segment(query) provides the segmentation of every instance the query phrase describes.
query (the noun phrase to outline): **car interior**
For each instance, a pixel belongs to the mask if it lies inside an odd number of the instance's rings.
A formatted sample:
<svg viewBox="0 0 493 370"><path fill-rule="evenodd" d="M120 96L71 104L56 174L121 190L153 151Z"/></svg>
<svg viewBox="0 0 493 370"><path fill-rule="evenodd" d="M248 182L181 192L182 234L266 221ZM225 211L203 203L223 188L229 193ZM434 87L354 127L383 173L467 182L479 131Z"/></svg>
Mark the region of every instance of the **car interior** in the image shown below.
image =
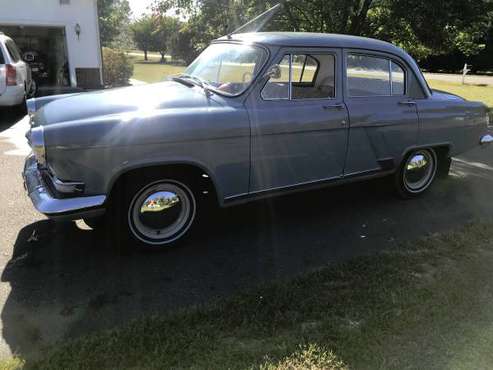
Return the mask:
<svg viewBox="0 0 493 370"><path fill-rule="evenodd" d="M292 87L291 90L291 99L299 100L302 99L327 99L335 97L335 57L331 54L299 54L291 56L291 69L290 68L290 55L285 56L279 65L281 74L278 78L271 78L265 86L262 92L262 97L267 100L285 99L289 99L289 82L290 78L289 74L291 70Z"/></svg>

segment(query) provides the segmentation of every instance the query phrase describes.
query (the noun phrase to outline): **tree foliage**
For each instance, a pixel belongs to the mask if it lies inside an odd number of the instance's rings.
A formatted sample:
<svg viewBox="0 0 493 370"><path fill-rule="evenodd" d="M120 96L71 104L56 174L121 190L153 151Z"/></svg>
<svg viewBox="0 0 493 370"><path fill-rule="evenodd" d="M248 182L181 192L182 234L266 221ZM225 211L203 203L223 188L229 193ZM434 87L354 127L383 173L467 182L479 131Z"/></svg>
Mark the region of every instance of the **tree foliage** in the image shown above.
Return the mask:
<svg viewBox="0 0 493 370"><path fill-rule="evenodd" d="M306 0L284 0L284 11L268 25L268 30L337 33L374 37L392 42L404 48L419 59L425 57L459 51L467 55L475 55L483 49L486 32L492 27L493 11L493 0ZM182 29L189 43L188 48L196 54L208 44L210 40L228 33L280 1L268 0L156 0L154 7L156 12L163 14L173 9L187 19L187 24Z"/></svg>
<svg viewBox="0 0 493 370"><path fill-rule="evenodd" d="M133 64L125 53L123 52L104 47L103 50L104 65L103 72L103 77L105 86L114 87L127 86L131 77L133 73Z"/></svg>
<svg viewBox="0 0 493 370"><path fill-rule="evenodd" d="M172 46L177 44L174 41L178 34L180 30L180 22L177 18L164 15L156 15L153 19L154 29L152 33L151 40L151 51L158 51L161 55L161 63L165 63L165 56L168 51L171 50Z"/></svg>
<svg viewBox="0 0 493 370"><path fill-rule="evenodd" d="M103 46L109 46L123 34L127 31L127 27L130 21L131 10L129 5L128 0L98 0L98 13L99 17L101 41Z"/></svg>

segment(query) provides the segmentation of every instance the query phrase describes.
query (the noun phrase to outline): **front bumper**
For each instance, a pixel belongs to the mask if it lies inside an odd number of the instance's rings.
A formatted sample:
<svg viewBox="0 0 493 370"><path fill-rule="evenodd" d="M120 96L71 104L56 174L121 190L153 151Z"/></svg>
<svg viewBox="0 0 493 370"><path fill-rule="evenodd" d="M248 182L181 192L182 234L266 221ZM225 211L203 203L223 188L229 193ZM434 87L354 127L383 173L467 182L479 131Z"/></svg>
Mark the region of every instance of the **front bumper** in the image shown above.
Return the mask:
<svg viewBox="0 0 493 370"><path fill-rule="evenodd" d="M23 173L24 186L35 208L41 213L53 219L75 220L90 217L95 217L104 214L105 211L103 207L107 197L103 195L94 196L65 198L56 198L45 182L38 168L35 158L31 155L26 160Z"/></svg>

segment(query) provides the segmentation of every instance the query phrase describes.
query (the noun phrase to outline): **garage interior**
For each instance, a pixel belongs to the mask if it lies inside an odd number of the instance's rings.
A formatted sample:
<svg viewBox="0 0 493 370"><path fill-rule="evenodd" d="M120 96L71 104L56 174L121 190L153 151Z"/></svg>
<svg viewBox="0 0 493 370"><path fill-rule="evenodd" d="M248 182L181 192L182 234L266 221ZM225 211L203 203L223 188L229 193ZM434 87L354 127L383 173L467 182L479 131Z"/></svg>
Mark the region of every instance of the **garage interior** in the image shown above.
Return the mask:
<svg viewBox="0 0 493 370"><path fill-rule="evenodd" d="M30 65L32 72L33 79L36 83L37 87L37 95L48 95L57 91L61 91L70 86L69 67L65 34L65 29L61 27L16 26L8 25L0 25L0 30L13 39L21 51L24 61Z"/></svg>

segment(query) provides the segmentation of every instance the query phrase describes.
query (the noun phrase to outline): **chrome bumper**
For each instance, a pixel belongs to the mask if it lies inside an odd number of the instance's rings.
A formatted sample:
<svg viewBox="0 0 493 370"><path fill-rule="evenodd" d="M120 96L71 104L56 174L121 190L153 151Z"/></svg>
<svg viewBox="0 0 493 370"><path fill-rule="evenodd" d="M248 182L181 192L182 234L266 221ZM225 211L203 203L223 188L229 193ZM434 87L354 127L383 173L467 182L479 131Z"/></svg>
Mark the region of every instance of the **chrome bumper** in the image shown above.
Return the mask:
<svg viewBox="0 0 493 370"><path fill-rule="evenodd" d="M493 136L489 134L482 136L480 140L480 144L483 146L488 145L493 143Z"/></svg>
<svg viewBox="0 0 493 370"><path fill-rule="evenodd" d="M57 219L77 220L86 217L93 217L104 214L105 210L102 207L106 199L104 195L97 196L79 197L59 199L54 197L45 183L38 168L34 156L29 156L26 160L23 173L24 186L34 206L39 212L44 214L50 218Z"/></svg>

